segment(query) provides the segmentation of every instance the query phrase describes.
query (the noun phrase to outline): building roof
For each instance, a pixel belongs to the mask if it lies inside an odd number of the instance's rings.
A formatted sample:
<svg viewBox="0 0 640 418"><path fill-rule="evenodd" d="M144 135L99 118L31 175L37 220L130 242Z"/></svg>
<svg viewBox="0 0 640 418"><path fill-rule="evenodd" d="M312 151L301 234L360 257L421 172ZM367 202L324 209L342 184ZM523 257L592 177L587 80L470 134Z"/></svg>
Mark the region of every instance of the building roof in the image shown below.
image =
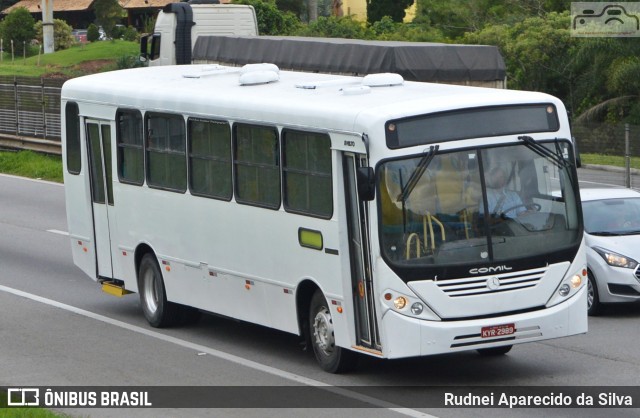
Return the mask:
<svg viewBox="0 0 640 418"><path fill-rule="evenodd" d="M168 4L178 2L181 0L118 0L121 7L125 9L153 8L159 9L164 7ZM220 0L220 3L229 3L230 0Z"/></svg>
<svg viewBox="0 0 640 418"><path fill-rule="evenodd" d="M95 0L55 0L53 3L54 12L73 11L83 11L89 9L94 1ZM40 13L42 0L22 0L17 3L1 11L3 14L7 14L19 7L24 7L31 13Z"/></svg>

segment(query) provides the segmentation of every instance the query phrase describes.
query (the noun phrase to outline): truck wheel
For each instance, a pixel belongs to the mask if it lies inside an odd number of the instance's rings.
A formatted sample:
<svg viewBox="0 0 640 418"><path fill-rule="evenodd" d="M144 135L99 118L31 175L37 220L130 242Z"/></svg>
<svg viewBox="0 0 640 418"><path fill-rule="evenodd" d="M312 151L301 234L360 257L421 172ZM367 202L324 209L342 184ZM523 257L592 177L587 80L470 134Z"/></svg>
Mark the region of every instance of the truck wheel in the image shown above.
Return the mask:
<svg viewBox="0 0 640 418"><path fill-rule="evenodd" d="M319 289L313 295L310 306L309 327L311 342L315 356L321 368L326 371L332 373L341 373L347 371L353 367L356 359L353 352L344 348L335 345L335 340L332 316L327 301Z"/></svg>

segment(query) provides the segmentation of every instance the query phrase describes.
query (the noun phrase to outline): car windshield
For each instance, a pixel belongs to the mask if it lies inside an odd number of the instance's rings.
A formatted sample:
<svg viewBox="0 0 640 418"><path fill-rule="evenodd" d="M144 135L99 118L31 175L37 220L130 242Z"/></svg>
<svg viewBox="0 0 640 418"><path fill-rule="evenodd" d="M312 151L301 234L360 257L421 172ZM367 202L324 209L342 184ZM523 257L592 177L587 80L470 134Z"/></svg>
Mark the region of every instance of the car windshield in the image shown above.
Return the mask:
<svg viewBox="0 0 640 418"><path fill-rule="evenodd" d="M448 266L473 263L478 264L541 256L579 243L581 232L579 209L576 198L577 187L570 164L565 164L569 145L563 142L561 152L557 140L544 145L545 152L521 144L488 148L469 149L453 152L437 152L426 160L424 155L382 162L379 172L381 243L383 256L392 266Z"/></svg>
<svg viewBox="0 0 640 418"><path fill-rule="evenodd" d="M625 235L640 234L640 198L615 198L613 199L607 199L583 202L584 227L586 232L595 235Z"/></svg>

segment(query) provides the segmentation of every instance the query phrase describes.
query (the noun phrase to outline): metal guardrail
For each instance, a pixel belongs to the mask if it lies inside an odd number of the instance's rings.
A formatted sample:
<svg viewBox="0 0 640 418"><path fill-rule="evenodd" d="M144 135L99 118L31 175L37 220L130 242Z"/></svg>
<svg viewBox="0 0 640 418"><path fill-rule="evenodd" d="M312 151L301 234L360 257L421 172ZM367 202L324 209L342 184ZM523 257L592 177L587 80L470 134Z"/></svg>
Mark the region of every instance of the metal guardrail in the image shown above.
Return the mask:
<svg viewBox="0 0 640 418"><path fill-rule="evenodd" d="M18 136L3 134L0 133L0 148L30 150L50 154L61 155L61 142L57 141L27 137Z"/></svg>
<svg viewBox="0 0 640 418"><path fill-rule="evenodd" d="M11 148L27 149L56 154L61 154L60 145L61 132L60 119L60 98L62 85L66 79L34 78L30 77L4 76L0 78L0 146Z"/></svg>

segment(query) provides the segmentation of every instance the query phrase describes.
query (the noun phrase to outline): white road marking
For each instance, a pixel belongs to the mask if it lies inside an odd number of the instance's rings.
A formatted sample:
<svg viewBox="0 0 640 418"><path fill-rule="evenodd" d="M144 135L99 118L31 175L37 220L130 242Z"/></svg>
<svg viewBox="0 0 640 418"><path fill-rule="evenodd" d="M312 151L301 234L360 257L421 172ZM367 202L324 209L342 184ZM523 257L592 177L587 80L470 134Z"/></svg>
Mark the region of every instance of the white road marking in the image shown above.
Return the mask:
<svg viewBox="0 0 640 418"><path fill-rule="evenodd" d="M79 308L23 291L0 285L0 291L8 293L61 309L141 334L196 351L198 353L204 353L250 368L308 386L320 387L324 390L379 407L410 417L433 418L437 417L412 409L406 408L365 395L282 370L205 346L170 336L151 330L147 329Z"/></svg>

